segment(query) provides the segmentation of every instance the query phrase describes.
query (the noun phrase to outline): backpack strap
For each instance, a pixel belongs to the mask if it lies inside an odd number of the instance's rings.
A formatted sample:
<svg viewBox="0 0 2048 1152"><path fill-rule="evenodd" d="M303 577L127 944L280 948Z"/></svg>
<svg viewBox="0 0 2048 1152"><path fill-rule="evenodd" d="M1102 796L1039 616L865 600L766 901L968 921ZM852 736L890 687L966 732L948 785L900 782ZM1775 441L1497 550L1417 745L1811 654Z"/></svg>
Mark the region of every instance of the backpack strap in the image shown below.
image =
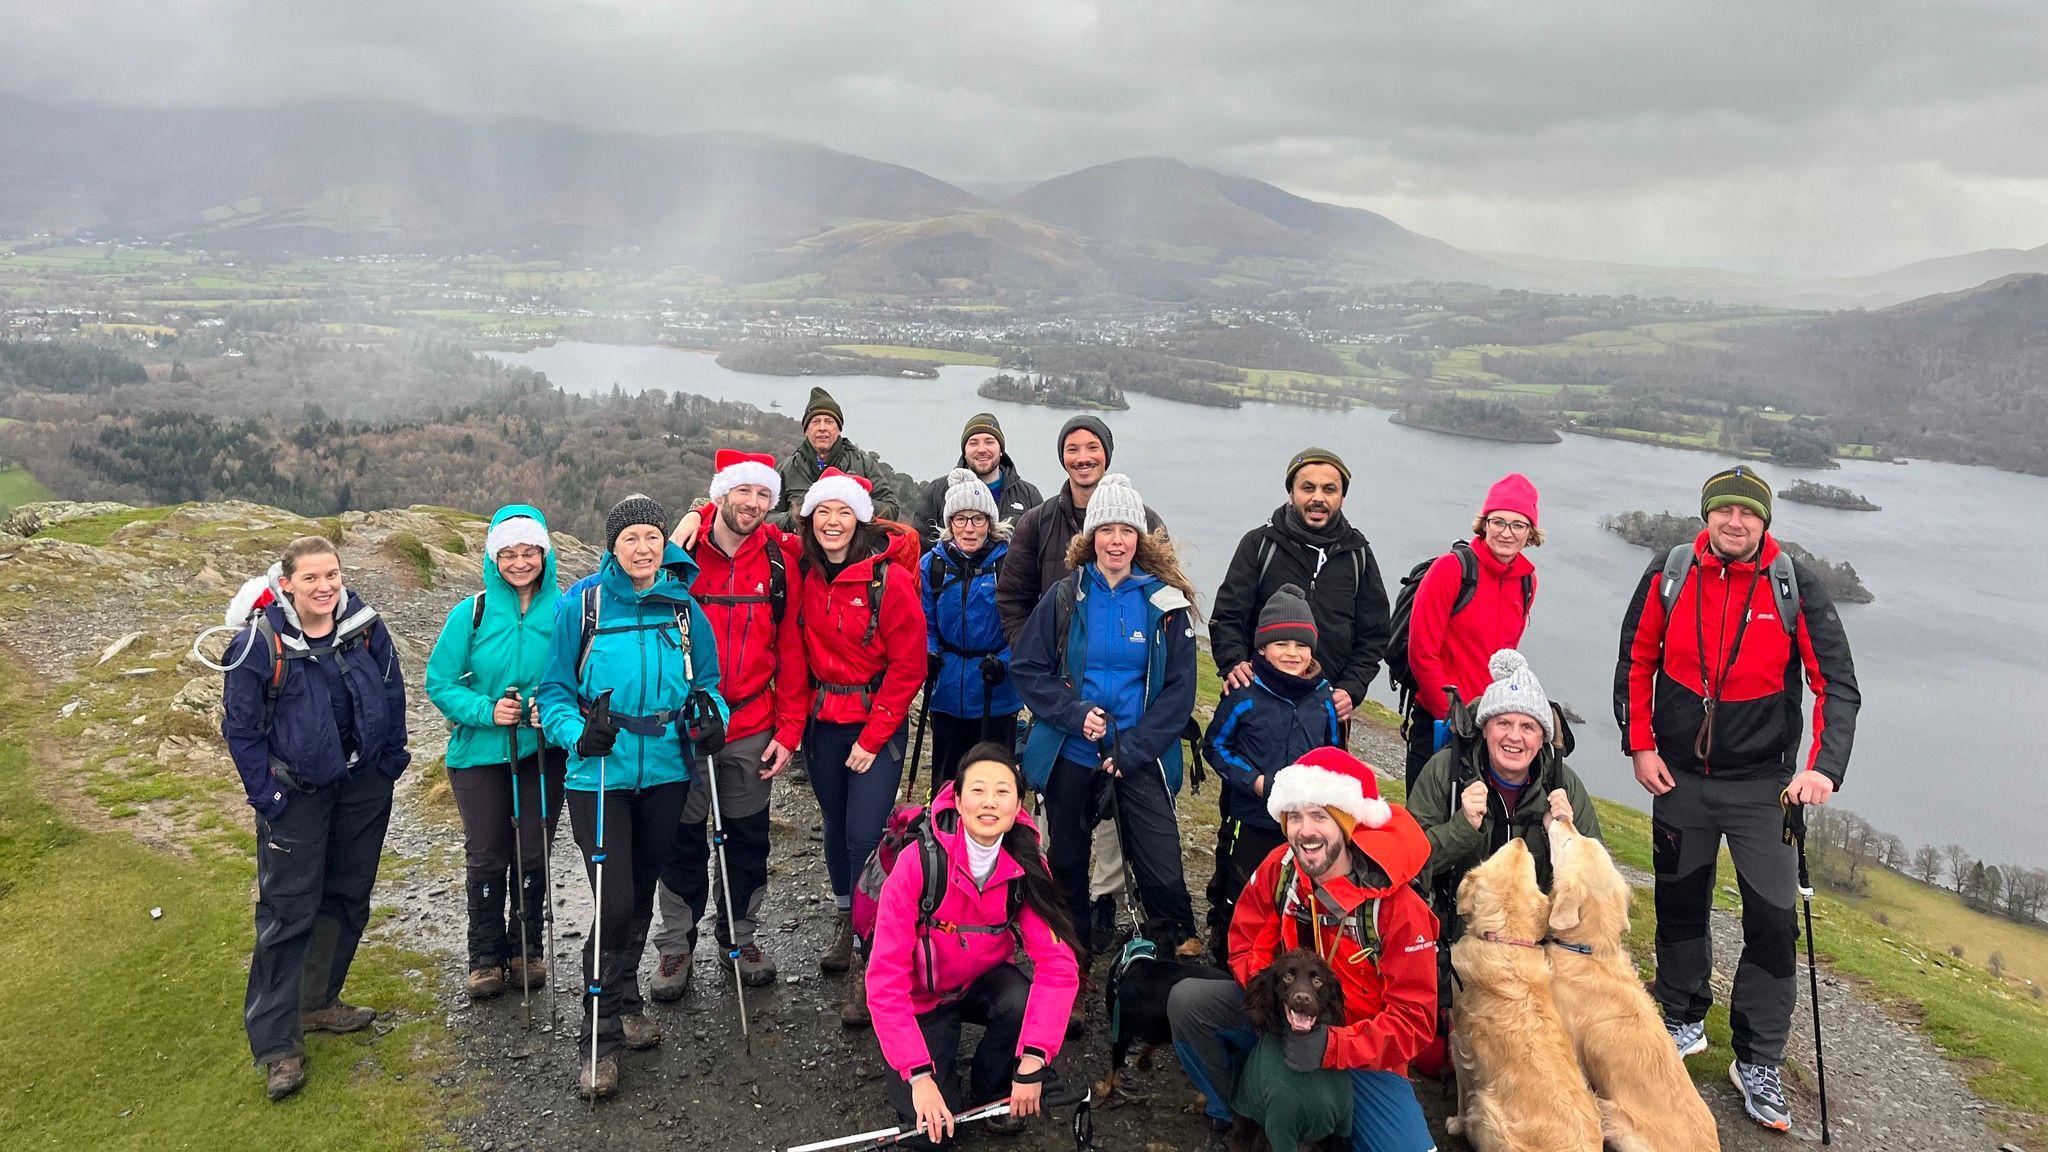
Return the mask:
<svg viewBox="0 0 2048 1152"><path fill-rule="evenodd" d="M472 598L472 609L471 618L472 638L476 629L480 627L485 614L486 592L481 591Z"/></svg>
<svg viewBox="0 0 2048 1152"><path fill-rule="evenodd" d="M1796 636L1800 616L1803 611L1802 599L1799 592L1796 571L1790 554L1781 548L1768 567L1767 572L1781 624L1788 636Z"/></svg>
<svg viewBox="0 0 2048 1152"><path fill-rule="evenodd" d="M1696 556L1692 542L1686 542L1672 547L1666 555L1660 578L1659 593L1667 620L1674 610L1687 578L1696 561Z"/></svg>
<svg viewBox="0 0 2048 1152"><path fill-rule="evenodd" d="M877 560L868 583L868 598L870 615L862 639L862 646L865 647L873 642L879 629L888 565L887 560Z"/></svg>
<svg viewBox="0 0 2048 1152"><path fill-rule="evenodd" d="M598 627L598 600L601 593L601 585L595 582L583 589L581 596L581 623L578 652L575 666L577 679L580 685Z"/></svg>
<svg viewBox="0 0 2048 1152"><path fill-rule="evenodd" d="M1460 585L1449 615L1455 615L1465 609L1475 597L1478 583L1478 561L1468 541L1460 540L1452 543L1451 552L1458 560L1460 567ZM1525 600L1530 593L1525 579Z"/></svg>
<svg viewBox="0 0 2048 1152"><path fill-rule="evenodd" d="M1277 548L1276 544L1269 534L1262 533L1259 554L1258 572L1253 589L1254 598L1258 595Z"/></svg>
<svg viewBox="0 0 2048 1152"><path fill-rule="evenodd" d="M785 618L788 596L788 584L785 559L780 548L773 540L766 541L766 557L769 569L768 593L773 623L779 626Z"/></svg>
<svg viewBox="0 0 2048 1152"><path fill-rule="evenodd" d="M264 702L260 730L267 734L271 729L276 703L281 693L286 671L286 660L282 639L271 624L266 613L258 611L251 622L253 627L271 661L270 673L264 679Z"/></svg>

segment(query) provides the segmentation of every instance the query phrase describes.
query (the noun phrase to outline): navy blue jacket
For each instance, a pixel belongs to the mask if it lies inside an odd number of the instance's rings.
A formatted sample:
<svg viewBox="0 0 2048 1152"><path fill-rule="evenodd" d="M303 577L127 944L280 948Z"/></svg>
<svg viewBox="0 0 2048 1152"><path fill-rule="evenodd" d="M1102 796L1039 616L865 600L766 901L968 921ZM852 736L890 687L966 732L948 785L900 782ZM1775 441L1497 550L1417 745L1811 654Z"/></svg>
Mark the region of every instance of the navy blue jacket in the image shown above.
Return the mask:
<svg viewBox="0 0 2048 1152"><path fill-rule="evenodd" d="M921 587L927 628L927 653L939 655L941 663L931 698L931 710L950 716L976 718L984 716L984 683L981 673L982 656L993 655L1004 665L1004 674L994 683L987 714L1015 713L1021 705L1007 670L1011 654L994 601L998 566L1007 551L1007 543L995 541L975 557L966 557L950 542L941 542L920 560Z"/></svg>
<svg viewBox="0 0 2048 1152"><path fill-rule="evenodd" d="M1341 746L1340 727L1329 682L1317 675L1312 678L1292 676L1278 670L1262 656L1253 657L1254 682L1223 696L1204 736L1206 756L1225 782L1227 811L1231 817L1255 827L1278 830L1263 797L1253 787L1262 778L1269 792L1273 775L1316 747Z"/></svg>
<svg viewBox="0 0 2048 1152"><path fill-rule="evenodd" d="M249 804L267 819L275 819L287 805L294 790L272 771L273 761L281 763L300 787L316 788L343 778L348 770L326 676L302 659L285 660L283 680L267 732L264 727L265 687L273 662L253 635L253 627L238 631L225 650L231 655L247 652L249 656L224 676L222 733L244 785ZM380 617L340 652L351 699L358 763L395 781L410 762L405 713L405 689L391 637ZM289 648L306 646L295 619L275 604L264 609L270 625ZM368 610L356 593L348 592L336 619L343 623Z"/></svg>

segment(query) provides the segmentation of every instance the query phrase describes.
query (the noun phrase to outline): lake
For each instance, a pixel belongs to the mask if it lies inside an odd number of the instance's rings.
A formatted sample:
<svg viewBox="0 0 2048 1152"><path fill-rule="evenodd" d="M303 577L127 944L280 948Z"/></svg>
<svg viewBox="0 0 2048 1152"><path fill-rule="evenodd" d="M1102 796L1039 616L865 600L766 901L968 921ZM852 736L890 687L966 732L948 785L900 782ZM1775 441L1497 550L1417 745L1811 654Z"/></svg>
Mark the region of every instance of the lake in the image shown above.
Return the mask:
<svg viewBox="0 0 2048 1152"><path fill-rule="evenodd" d="M2048 683L2048 534L2033 527L2048 508L2048 479L1917 460L1905 466L1853 461L1824 475L1766 466L1774 484L1800 473L1851 487L1884 508L1875 514L1780 502L1774 528L1831 560L1850 560L1877 598L1874 604L1842 606L1865 700L1842 804L1912 845L1958 841L1991 862L2048 865L2048 791L2019 780L2025 709L2043 705ZM1558 445L1502 445L1395 426L1384 410L1314 411L1266 404L1221 411L1134 395L1128 412L1105 414L1117 441L1111 470L1125 472L1169 524L1207 606L1239 537L1284 501L1284 464L1305 444L1339 451L1355 475L1345 514L1371 540L1392 594L1407 568L1461 537L1488 485L1505 472L1523 471L1539 486L1547 545L1531 552L1542 585L1524 648L1548 693L1584 716L1574 768L1602 796L1647 806L1620 750L1610 703L1620 618L1651 555L1599 527L1602 516L1629 509L1691 511L1702 480L1727 462L1716 455L1571 435ZM918 477L937 476L956 462L959 428L976 411L995 410L1021 473L1049 494L1061 480L1053 440L1069 411L985 400L974 391L992 369L943 366L937 380L753 376L721 369L708 354L656 347L563 343L497 358L539 370L564 389L581 393L658 388L758 404L798 417L813 384L827 387L847 411L846 435Z"/></svg>

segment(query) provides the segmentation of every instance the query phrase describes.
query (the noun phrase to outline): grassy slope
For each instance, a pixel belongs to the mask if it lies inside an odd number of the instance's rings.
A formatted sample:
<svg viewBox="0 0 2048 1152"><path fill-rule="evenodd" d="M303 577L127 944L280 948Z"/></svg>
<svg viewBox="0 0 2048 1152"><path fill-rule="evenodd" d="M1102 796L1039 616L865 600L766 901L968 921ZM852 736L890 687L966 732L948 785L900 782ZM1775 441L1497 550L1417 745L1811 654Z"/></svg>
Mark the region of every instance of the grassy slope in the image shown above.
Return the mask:
<svg viewBox="0 0 2048 1152"><path fill-rule="evenodd" d="M0 467L0 509L16 507L23 504L54 499L54 495L30 472L17 466Z"/></svg>

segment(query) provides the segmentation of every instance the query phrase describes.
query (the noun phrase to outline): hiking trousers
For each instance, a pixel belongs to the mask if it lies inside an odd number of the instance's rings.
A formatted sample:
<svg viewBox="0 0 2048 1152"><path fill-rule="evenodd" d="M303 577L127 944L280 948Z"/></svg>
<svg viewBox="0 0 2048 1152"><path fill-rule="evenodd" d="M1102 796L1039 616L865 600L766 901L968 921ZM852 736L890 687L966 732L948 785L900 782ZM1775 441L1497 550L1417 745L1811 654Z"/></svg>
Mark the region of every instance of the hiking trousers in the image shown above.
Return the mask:
<svg viewBox="0 0 2048 1152"><path fill-rule="evenodd" d="M831 723L813 720L807 727L804 745L810 756L810 782L822 810L825 854L829 878L836 904L842 911L850 908L853 884L878 845L902 779L906 735L900 731L878 752L867 772L854 773L846 765L863 723Z"/></svg>
<svg viewBox="0 0 2048 1152"><path fill-rule="evenodd" d="M956 778L960 760L968 750L985 739L998 743L1014 752L1018 712L999 713L988 717L963 717L935 711L929 715L932 745L930 784L925 793L926 800L943 784Z"/></svg>
<svg viewBox="0 0 2048 1152"><path fill-rule="evenodd" d="M1261 827L1225 814L1218 824L1215 867L1206 892L1210 907L1208 918L1211 951L1218 964L1227 969L1229 930L1236 902L1257 869L1274 849L1286 843L1284 835L1279 829Z"/></svg>
<svg viewBox="0 0 2048 1152"><path fill-rule="evenodd" d="M772 739L772 730L765 730L730 742L711 759L726 836L724 863L735 911L728 909L723 886L716 883L717 854L711 840L711 790L707 779L696 780L684 804L674 845L661 871L656 894L662 924L653 937L654 948L661 955L687 955L694 950L699 924L714 894L720 911L714 926L716 941L725 949L754 942L767 875L771 826L769 804L773 780L761 780L762 754Z"/></svg>
<svg viewBox="0 0 2048 1152"><path fill-rule="evenodd" d="M539 756L522 759L517 772L519 821L515 838L512 815L514 775L508 762L448 769L451 788L463 824L465 864L469 916L467 941L471 971L492 968L514 953L518 936L517 910L523 900L527 915L527 954L541 956L545 888L543 871L560 817L566 757L566 751L548 747ZM520 886L519 896L511 902L515 919L507 923L506 908L512 884ZM513 872L520 861L526 866L524 876ZM545 835L541 817L545 781Z"/></svg>
<svg viewBox="0 0 2048 1152"><path fill-rule="evenodd" d="M305 1054L299 1014L327 1007L337 1001L370 914L370 901L391 812L393 782L375 769L358 765L343 778L318 787L291 791L284 811L274 819L256 818L256 870L255 941L245 999L245 1026L254 1060L260 1064Z"/></svg>
<svg viewBox="0 0 2048 1152"><path fill-rule="evenodd" d="M1709 930L1720 841L1726 837L1741 896L1743 945L1735 970L1729 1006L1733 1049L1739 1061L1780 1066L1797 996L1797 850L1782 841L1783 814L1778 799L1785 782L1780 776L1736 779L1673 770L1674 789L1652 800L1656 924L1656 997L1667 1019L1687 1023L1703 1021L1712 1001L1712 941Z"/></svg>
<svg viewBox="0 0 2048 1152"><path fill-rule="evenodd" d="M1131 768L1110 782L1116 797L1117 824L1123 854L1135 873L1139 897L1147 918L1166 918L1193 936L1196 928L1182 864L1180 838L1173 798L1157 762ZM1092 788L1100 767L1080 764L1062 757L1054 763L1042 798L1051 833L1047 860L1079 931L1090 923L1090 877Z"/></svg>
<svg viewBox="0 0 2048 1152"><path fill-rule="evenodd" d="M1174 985L1168 997L1167 1012L1179 1062L1205 1100L1205 1114L1212 1120L1228 1124L1235 1115L1232 1105L1238 1094L1239 1074L1258 1039L1242 1009L1243 989L1233 980L1189 979ZM1411 1082L1404 1073L1350 1069L1352 1088L1352 1152L1431 1152L1435 1144Z"/></svg>
<svg viewBox="0 0 2048 1152"><path fill-rule="evenodd" d="M590 1043L592 987L598 989L597 1049L600 1055L615 1051L623 1044L621 1016L644 1014L637 973L649 930L658 875L671 850L679 825L679 816L692 784L687 780L638 789L607 789L603 794L603 848L597 848L598 792L569 789L567 799L573 835L584 856L587 876L596 892L599 856L603 856L604 880L595 933L583 943L585 993L580 1012L580 1045ZM593 952L601 933L603 954Z"/></svg>
<svg viewBox="0 0 2048 1152"><path fill-rule="evenodd" d="M949 1110L955 1113L1007 1097L1031 982L1015 964L1004 963L978 976L958 997L915 1017L932 1061L933 1075ZM903 1127L916 1123L910 1084L892 1069L886 1071L888 1100ZM984 1031L970 1062L967 1091L963 1097L959 1080L959 1056L964 1024L980 1025ZM943 1147L920 1137L903 1142L917 1148Z"/></svg>

